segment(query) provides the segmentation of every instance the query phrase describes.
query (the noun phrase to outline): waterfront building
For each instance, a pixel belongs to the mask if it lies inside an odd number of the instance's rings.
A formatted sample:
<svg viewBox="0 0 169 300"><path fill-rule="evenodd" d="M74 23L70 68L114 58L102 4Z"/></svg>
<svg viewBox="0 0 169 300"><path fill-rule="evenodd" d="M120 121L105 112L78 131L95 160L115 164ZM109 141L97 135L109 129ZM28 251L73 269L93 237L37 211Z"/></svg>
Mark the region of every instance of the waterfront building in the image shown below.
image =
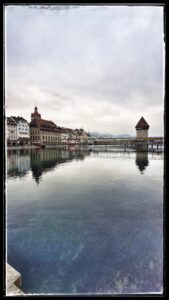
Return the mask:
<svg viewBox="0 0 169 300"><path fill-rule="evenodd" d="M30 131L30 137L31 141L33 144L52 145L61 144L61 128L58 127L54 122L46 120L41 118L41 114L38 113L38 110L36 106L34 112L34 113L31 114L31 122L29 123Z"/></svg>
<svg viewBox="0 0 169 300"><path fill-rule="evenodd" d="M7 117L6 131L7 139L7 143L11 143L16 142L17 138L17 124L15 120L11 117Z"/></svg>
<svg viewBox="0 0 169 300"><path fill-rule="evenodd" d="M69 136L68 143L71 144L76 144L77 142L77 135L75 131L76 130L70 129L69 130Z"/></svg>
<svg viewBox="0 0 169 300"><path fill-rule="evenodd" d="M61 140L62 144L68 144L69 134L68 132L62 131L61 134Z"/></svg>
<svg viewBox="0 0 169 300"><path fill-rule="evenodd" d="M70 135L70 130L68 128L60 127L61 131L61 143L64 144L68 144L68 142Z"/></svg>
<svg viewBox="0 0 169 300"><path fill-rule="evenodd" d="M17 143L27 143L31 140L30 139L29 125L27 121L27 120L22 117L18 116L19 117L12 116L12 117L16 123L17 125Z"/></svg>
<svg viewBox="0 0 169 300"><path fill-rule="evenodd" d="M75 130L76 137L78 141L78 143L83 143L81 144L86 143L87 143L89 137L87 133L82 129L75 129L74 132Z"/></svg>
<svg viewBox="0 0 169 300"><path fill-rule="evenodd" d="M30 127L30 134L31 142L35 144L53 144L51 145L60 144L68 144L85 143L87 142L88 136L83 129L76 129L74 130L69 128L61 127L57 126L54 122L42 119L41 116L38 111L37 107L35 107L34 111L31 115L31 121L29 125Z"/></svg>
<svg viewBox="0 0 169 300"><path fill-rule="evenodd" d="M142 116L141 118L135 127L136 129L136 137L139 138L148 138L148 132L149 126L148 124Z"/></svg>

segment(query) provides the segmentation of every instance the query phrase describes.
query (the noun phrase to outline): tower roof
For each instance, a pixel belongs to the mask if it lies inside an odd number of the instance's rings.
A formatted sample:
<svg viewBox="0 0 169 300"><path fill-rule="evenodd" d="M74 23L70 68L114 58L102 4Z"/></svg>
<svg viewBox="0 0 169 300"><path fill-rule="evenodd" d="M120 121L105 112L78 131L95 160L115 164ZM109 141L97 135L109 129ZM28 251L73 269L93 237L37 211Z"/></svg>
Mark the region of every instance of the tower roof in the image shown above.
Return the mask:
<svg viewBox="0 0 169 300"><path fill-rule="evenodd" d="M41 118L41 114L38 113L38 111L37 107L35 107L34 112L35 113L31 113L31 118Z"/></svg>
<svg viewBox="0 0 169 300"><path fill-rule="evenodd" d="M149 125L142 116L141 118L135 127L137 129L149 129Z"/></svg>

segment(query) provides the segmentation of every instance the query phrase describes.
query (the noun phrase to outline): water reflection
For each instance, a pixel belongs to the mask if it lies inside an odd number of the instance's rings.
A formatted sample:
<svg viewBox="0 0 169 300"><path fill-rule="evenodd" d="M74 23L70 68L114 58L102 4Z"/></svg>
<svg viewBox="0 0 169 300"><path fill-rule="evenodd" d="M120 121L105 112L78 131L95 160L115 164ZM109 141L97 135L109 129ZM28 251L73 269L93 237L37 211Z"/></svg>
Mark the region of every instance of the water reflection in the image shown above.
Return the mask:
<svg viewBox="0 0 169 300"><path fill-rule="evenodd" d="M26 177L25 181L15 180L8 180L8 201L7 236L8 262L22 274L22 288L25 293L110 293L116 294L123 293L131 293L158 292L162 291L163 271L163 257L162 252L163 240L162 171L162 163L160 155L150 153L122 152L101 151L96 153L85 150L72 149L68 151L52 149L17 151L8 152L8 175L12 178L18 174ZM151 159L148 171L141 181L139 172L144 171ZM44 176L51 170L53 176ZM43 179L43 184L35 185ZM28 171L32 175L26 178Z"/></svg>
<svg viewBox="0 0 169 300"><path fill-rule="evenodd" d="M24 150L9 150L8 153L7 168L7 172L8 178L13 177L22 177L27 175L30 169L30 150L26 149Z"/></svg>
<svg viewBox="0 0 169 300"><path fill-rule="evenodd" d="M87 154L86 151L77 150L71 151L49 149L47 150L31 151L30 155L31 163L31 169L33 177L37 183L38 184L42 178L42 174L54 169L60 164L69 162L76 159L77 160L83 160Z"/></svg>
<svg viewBox="0 0 169 300"><path fill-rule="evenodd" d="M145 151L141 152L137 150L136 153L136 158L135 162L138 167L138 170L139 168L141 174L144 174L145 169L146 169L149 164L148 155L148 151Z"/></svg>
<svg viewBox="0 0 169 300"><path fill-rule="evenodd" d="M80 149L72 148L68 152L67 150L53 149L47 149L15 150L8 152L7 171L8 178L13 177L22 177L27 175L30 170L32 171L32 175L34 180L39 184L42 179L42 174L54 169L60 164L66 163L75 160L82 160L91 153L85 149Z"/></svg>
<svg viewBox="0 0 169 300"><path fill-rule="evenodd" d="M92 151L87 148L81 148L73 147L68 150L54 149L35 149L13 150L8 150L7 169L7 174L8 178L19 177L19 178L24 177L28 175L29 171L32 171L32 175L34 180L39 184L42 179L43 173L47 173L48 171L53 170L60 164L62 164L76 160L76 161L81 160L88 156L105 158L112 159L116 159L120 158L127 159L131 158L131 159L135 158L135 163L139 170L140 174L144 174L144 172L149 165L149 159L155 159L162 158L160 154L158 153L141 152L138 149L136 152L132 151L127 151L122 149L114 151L103 151L101 148L100 151L92 149Z"/></svg>

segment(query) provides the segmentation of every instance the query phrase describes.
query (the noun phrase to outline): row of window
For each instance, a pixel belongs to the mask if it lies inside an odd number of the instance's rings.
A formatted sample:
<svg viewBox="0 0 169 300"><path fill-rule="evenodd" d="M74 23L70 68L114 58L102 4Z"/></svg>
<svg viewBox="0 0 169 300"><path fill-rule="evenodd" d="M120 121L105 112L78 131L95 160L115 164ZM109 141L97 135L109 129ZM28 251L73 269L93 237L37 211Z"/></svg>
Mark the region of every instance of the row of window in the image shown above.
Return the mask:
<svg viewBox="0 0 169 300"><path fill-rule="evenodd" d="M48 140L46 139L53 140L61 140L61 137L59 136L60 137L56 136L57 137L48 136L44 137L46 136L42 136L42 139L45 140L45 139ZM40 136L31 136L31 139L34 140L40 140Z"/></svg>
<svg viewBox="0 0 169 300"><path fill-rule="evenodd" d="M20 131L19 134L25 135L29 135L28 134L27 132Z"/></svg>
<svg viewBox="0 0 169 300"><path fill-rule="evenodd" d="M53 139L53 140L57 139L61 139L61 137L59 136L44 136L34 135L36 136L32 135L31 134L31 138L40 139L40 138L45 139Z"/></svg>
<svg viewBox="0 0 169 300"><path fill-rule="evenodd" d="M31 134L32 135L36 135L40 133L37 131L33 131L32 129ZM53 136L53 133L50 134L49 132L48 136ZM41 132L41 134L47 134L45 132ZM57 134L56 136L58 136Z"/></svg>

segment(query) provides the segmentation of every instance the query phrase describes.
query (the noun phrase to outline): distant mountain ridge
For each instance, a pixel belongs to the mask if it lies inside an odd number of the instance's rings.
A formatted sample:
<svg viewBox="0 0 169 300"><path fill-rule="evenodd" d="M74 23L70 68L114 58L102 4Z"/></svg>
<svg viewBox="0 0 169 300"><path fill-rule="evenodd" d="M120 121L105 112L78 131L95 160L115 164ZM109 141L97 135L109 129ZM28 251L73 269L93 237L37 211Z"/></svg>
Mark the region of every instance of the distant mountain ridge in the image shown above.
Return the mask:
<svg viewBox="0 0 169 300"><path fill-rule="evenodd" d="M90 136L96 138L132 138L132 136L128 134L122 134L116 135L107 133L103 134L98 132L89 132Z"/></svg>

